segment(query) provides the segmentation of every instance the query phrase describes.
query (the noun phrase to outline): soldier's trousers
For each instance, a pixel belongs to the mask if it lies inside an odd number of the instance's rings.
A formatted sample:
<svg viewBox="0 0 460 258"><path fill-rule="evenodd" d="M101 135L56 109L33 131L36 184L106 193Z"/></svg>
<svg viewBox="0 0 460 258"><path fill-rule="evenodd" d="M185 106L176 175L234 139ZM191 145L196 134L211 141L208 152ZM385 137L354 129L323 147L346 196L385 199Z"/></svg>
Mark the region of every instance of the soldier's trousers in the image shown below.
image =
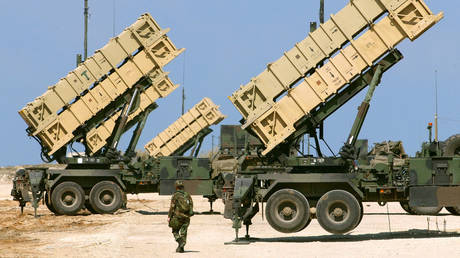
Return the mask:
<svg viewBox="0 0 460 258"><path fill-rule="evenodd" d="M185 219L180 219L172 218L172 220L176 220L170 224L173 224L172 231L173 234L176 241L182 246L186 245L187 230L190 223L190 219L189 218Z"/></svg>

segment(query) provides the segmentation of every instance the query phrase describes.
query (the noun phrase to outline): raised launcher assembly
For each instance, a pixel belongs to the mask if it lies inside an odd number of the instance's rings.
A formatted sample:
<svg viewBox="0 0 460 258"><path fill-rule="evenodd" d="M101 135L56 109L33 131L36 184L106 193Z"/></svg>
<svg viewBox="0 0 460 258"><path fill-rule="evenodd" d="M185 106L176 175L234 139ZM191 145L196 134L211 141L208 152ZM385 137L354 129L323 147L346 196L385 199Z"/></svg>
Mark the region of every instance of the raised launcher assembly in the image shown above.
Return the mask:
<svg viewBox="0 0 460 258"><path fill-rule="evenodd" d="M27 132L37 140L42 147L42 157L47 161L56 160L60 163L65 155L67 146L76 141L83 143L88 155L96 154L111 141L117 143L117 138L136 123L142 121L156 106L155 101L170 94L177 86L172 83L162 68L181 53L185 49L177 49L166 35L169 29L162 29L149 14L143 14L137 21L116 37L111 39L104 47L96 51L94 55L88 58L75 69L50 88L43 94L18 112L28 125ZM114 135L117 120L123 111L126 117L122 131ZM122 108L129 103L130 110Z"/></svg>
<svg viewBox="0 0 460 258"><path fill-rule="evenodd" d="M443 12L435 16L422 0L354 0L335 15L331 15L330 20L323 24L315 31L288 51L278 60L268 65L266 70L228 97L243 116L244 120L243 128L248 128L259 137L266 147L262 154L267 154L296 131L296 124L303 118L308 116L329 99L352 82L361 74L366 72L384 56L393 50L396 45L406 38L414 40L439 21L443 16ZM326 62L322 67L317 68L322 62ZM279 98L284 93L283 97Z"/></svg>
<svg viewBox="0 0 460 258"><path fill-rule="evenodd" d="M219 106L215 105L209 98L203 98L199 103L194 106L166 129L160 133L151 141L145 145L145 149L148 151L149 155L154 157L169 156L181 156L188 150L193 147L191 154L196 157L200 149L203 138L213 131L208 126L219 124L225 117L219 110Z"/></svg>

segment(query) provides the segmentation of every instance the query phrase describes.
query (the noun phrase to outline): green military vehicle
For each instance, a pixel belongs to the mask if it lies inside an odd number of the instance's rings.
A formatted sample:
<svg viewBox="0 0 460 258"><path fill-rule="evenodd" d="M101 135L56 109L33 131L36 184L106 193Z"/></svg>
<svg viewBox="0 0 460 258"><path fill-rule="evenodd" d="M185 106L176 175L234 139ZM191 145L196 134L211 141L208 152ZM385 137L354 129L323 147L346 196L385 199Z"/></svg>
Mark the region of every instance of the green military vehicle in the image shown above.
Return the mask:
<svg viewBox="0 0 460 258"><path fill-rule="evenodd" d="M59 168L33 168L21 169L16 173L13 184L12 195L19 203L22 211L27 202L31 202L35 210L42 199L49 209L56 214L74 215L82 209L87 209L94 213L112 213L126 205L126 193L158 193L163 196L174 193L174 182L178 179L184 179L188 191L192 194L203 195L213 201L217 198L214 193L210 159L197 157L204 137L213 131L208 127L218 123L225 117L210 99L205 98L185 113L173 124L161 133L145 146L149 155L137 155L135 149L149 114L157 107L156 101L167 96L179 86L171 82L163 67L181 53L184 49L177 49L166 35L167 29L162 29L149 14L143 14L137 21L103 47L49 89L18 112L28 125L27 133L40 144L42 159L46 162L55 161L63 166ZM117 148L120 137L135 126L134 130L127 149L123 154ZM74 150L74 142L84 146L84 154ZM190 156L183 155L190 150Z"/></svg>
<svg viewBox="0 0 460 258"><path fill-rule="evenodd" d="M234 173L226 173L222 189L225 206L225 217L233 220L237 240L241 223L245 224L247 238L251 220L259 211L259 204L266 203L265 213L268 222L275 230L286 233L299 232L308 226L314 217L325 230L334 234L344 234L358 226L363 216L363 202L400 202L402 207L411 214L436 214L444 207L453 214L460 215L460 157L456 156L460 147L458 136L454 136L444 143L431 140L431 130L429 142L423 144L421 151L413 158L406 155L400 142L387 142L377 145L369 153L367 141L357 139L370 105L370 101L383 73L402 59L402 54L394 47L405 38L414 40L442 19L443 14L434 15L422 1L401 1L368 0L364 1L353 1L288 51L278 60L268 65L262 73L240 88L229 97L243 117L241 121L244 131L234 128L234 132L221 135L224 147L234 141L234 157L223 157L213 163L225 162L227 168L235 167ZM368 85L369 87L366 97L358 109L358 113L350 133L340 152L340 157L325 157L320 148L323 121ZM314 139L317 156L302 153L300 144L305 133ZM255 137L259 142L248 140L243 143L237 141ZM239 154L236 147L240 145Z"/></svg>

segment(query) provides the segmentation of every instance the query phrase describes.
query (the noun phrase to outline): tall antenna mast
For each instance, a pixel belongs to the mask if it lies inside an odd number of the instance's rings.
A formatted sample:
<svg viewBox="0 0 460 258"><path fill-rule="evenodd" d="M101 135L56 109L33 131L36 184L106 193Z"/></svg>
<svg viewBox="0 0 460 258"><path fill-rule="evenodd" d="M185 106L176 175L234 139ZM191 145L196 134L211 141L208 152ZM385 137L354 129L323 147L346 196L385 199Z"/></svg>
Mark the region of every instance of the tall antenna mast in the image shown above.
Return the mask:
<svg viewBox="0 0 460 258"><path fill-rule="evenodd" d="M438 142L438 89L437 74L437 70L435 70L435 142Z"/></svg>
<svg viewBox="0 0 460 258"><path fill-rule="evenodd" d="M88 9L89 11L88 4L88 0L84 0L84 58L83 60L84 62L87 58L87 52L88 32Z"/></svg>
<svg viewBox="0 0 460 258"><path fill-rule="evenodd" d="M184 53L183 62L183 70L182 87L182 115L184 115L185 111L185 82L185 78L186 56L186 52Z"/></svg>
<svg viewBox="0 0 460 258"><path fill-rule="evenodd" d="M115 29L116 13L116 9L115 0L113 0L113 25L112 23L113 27L112 25L113 33L113 37L115 37Z"/></svg>
<svg viewBox="0 0 460 258"><path fill-rule="evenodd" d="M324 0L320 0L320 4L319 15L320 24L323 24L324 22Z"/></svg>

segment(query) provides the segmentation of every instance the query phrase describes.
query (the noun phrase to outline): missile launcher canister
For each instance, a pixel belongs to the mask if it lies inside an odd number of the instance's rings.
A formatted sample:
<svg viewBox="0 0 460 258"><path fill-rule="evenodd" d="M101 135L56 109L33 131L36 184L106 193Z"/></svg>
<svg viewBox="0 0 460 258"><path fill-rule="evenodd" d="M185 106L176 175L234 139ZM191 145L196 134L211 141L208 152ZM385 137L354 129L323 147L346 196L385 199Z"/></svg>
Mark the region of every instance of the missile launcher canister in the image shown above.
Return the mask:
<svg viewBox="0 0 460 258"><path fill-rule="evenodd" d="M149 155L154 157L176 155L181 155L183 154L181 150L188 150L190 145L193 145L193 141L197 138L203 138L210 133L208 127L220 123L225 117L219 110L219 106L215 105L209 98L203 98L199 103L194 106L166 129L160 133L151 141L145 145L145 149L148 151ZM200 137L197 137L200 133Z"/></svg>
<svg viewBox="0 0 460 258"><path fill-rule="evenodd" d="M296 131L295 124L302 118L307 116L321 104L325 102L380 60L383 56L393 50L396 45L406 38L412 40L416 39L435 24L443 17L443 12L435 16L422 0L354 0L323 24L315 31L288 51L278 60L268 65L266 70L235 92L229 98L244 118L243 129L248 128L259 137L266 147L262 154L265 155ZM320 63L325 63L321 67L317 68Z"/></svg>
<svg viewBox="0 0 460 258"><path fill-rule="evenodd" d="M19 113L28 126L27 132L39 141L42 147L42 153L49 156L64 148L69 142L79 141L83 142L92 154L99 151L105 144L113 129L116 120L119 116L127 94L135 85L142 85L139 108L129 116L128 122L135 118L138 114L155 105L155 101L170 94L177 86L172 83L162 68L181 53L185 49L177 49L166 34L170 29L162 29L149 14L143 14L137 21L117 36L113 38L103 47L52 86L42 95L22 108Z"/></svg>

